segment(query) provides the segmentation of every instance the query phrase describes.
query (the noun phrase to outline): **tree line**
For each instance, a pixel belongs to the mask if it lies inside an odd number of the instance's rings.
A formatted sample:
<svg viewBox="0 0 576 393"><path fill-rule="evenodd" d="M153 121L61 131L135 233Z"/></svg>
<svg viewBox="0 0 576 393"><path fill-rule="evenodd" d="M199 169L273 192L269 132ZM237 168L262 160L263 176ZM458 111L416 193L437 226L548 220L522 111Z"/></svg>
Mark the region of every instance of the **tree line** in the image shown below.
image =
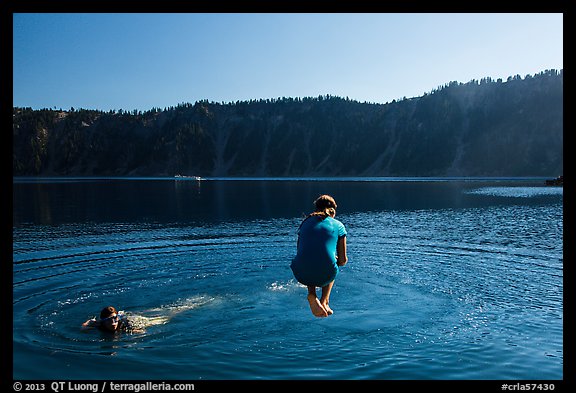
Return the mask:
<svg viewBox="0 0 576 393"><path fill-rule="evenodd" d="M382 104L361 102L331 95L321 95L316 97L263 99L223 103L201 100L194 103L182 103L163 109L138 110L50 109L13 108L13 175L153 175L196 174L204 176L313 176L377 176L504 175L508 176L555 175L562 171L563 121L563 70L546 70L534 75L512 76L506 80L486 78L465 83L449 82L420 97L403 98Z"/></svg>

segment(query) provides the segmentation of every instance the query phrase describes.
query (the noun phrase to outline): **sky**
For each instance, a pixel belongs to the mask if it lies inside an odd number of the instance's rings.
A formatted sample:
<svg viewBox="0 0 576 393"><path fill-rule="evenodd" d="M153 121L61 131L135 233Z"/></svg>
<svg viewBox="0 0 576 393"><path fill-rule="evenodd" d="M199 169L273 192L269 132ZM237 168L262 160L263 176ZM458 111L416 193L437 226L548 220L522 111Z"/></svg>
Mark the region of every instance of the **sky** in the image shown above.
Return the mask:
<svg viewBox="0 0 576 393"><path fill-rule="evenodd" d="M146 110L205 100L224 103L257 99L297 97L337 96L363 102L385 103L397 99L418 97L452 81L465 83L487 77L506 80L509 76L535 74L548 69L563 69L563 15L559 13L460 13L292 14L287 13L141 14L25 14L13 14L13 105L17 107L114 110Z"/></svg>

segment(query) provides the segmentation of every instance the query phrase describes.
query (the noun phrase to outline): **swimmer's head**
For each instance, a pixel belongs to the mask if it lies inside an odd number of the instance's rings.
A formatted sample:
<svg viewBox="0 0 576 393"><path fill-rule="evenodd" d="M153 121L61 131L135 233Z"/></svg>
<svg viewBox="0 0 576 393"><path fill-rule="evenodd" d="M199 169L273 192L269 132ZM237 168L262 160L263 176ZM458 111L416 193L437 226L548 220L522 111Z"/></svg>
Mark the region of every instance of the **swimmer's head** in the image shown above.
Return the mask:
<svg viewBox="0 0 576 393"><path fill-rule="evenodd" d="M100 319L103 319L108 317L112 315L113 314L117 314L117 310L112 306L107 306L102 309L100 313Z"/></svg>
<svg viewBox="0 0 576 393"><path fill-rule="evenodd" d="M112 306L107 306L101 310L100 315L100 327L105 330L112 331L116 331L119 326L119 321L120 319L117 310Z"/></svg>

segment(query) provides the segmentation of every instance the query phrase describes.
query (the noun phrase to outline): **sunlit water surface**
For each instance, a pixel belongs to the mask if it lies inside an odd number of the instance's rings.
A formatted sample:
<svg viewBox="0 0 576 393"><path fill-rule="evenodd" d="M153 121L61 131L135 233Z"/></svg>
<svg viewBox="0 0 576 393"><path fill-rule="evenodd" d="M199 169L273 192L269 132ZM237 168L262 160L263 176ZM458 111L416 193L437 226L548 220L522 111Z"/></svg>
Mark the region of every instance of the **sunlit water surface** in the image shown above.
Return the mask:
<svg viewBox="0 0 576 393"><path fill-rule="evenodd" d="M160 179L15 179L13 234L13 376L17 379L534 379L561 379L563 366L563 214L562 187L543 187L540 181L319 181L207 180L203 182ZM347 227L349 263L338 276L330 301L335 313L327 318L314 318L307 305L305 288L293 279L289 265L296 248L296 231L303 215L311 210L313 199L322 193L331 193L339 203L338 217ZM145 334L108 334L95 330L81 331L80 324L110 304L137 317L166 317L167 323L149 327Z"/></svg>

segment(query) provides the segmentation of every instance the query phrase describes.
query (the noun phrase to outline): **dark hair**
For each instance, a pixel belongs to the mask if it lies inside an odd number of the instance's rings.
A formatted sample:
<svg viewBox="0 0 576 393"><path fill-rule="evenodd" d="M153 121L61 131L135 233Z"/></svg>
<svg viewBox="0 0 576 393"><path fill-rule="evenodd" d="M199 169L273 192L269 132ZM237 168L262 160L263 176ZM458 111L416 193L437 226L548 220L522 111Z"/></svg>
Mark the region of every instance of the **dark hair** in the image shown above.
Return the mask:
<svg viewBox="0 0 576 393"><path fill-rule="evenodd" d="M307 216L309 217L314 216L320 217L321 219L325 219L329 216L334 217L336 212L336 208L337 206L334 198L329 195L324 194L318 197L314 202L315 207L315 211Z"/></svg>
<svg viewBox="0 0 576 393"><path fill-rule="evenodd" d="M329 195L324 194L324 195L319 196L314 202L315 207L317 212L323 212L330 208L336 209L337 207L336 203L334 199L334 198Z"/></svg>
<svg viewBox="0 0 576 393"><path fill-rule="evenodd" d="M113 314L117 314L117 313L116 309L112 306L107 306L102 309L100 313L100 319L103 319L108 317Z"/></svg>

